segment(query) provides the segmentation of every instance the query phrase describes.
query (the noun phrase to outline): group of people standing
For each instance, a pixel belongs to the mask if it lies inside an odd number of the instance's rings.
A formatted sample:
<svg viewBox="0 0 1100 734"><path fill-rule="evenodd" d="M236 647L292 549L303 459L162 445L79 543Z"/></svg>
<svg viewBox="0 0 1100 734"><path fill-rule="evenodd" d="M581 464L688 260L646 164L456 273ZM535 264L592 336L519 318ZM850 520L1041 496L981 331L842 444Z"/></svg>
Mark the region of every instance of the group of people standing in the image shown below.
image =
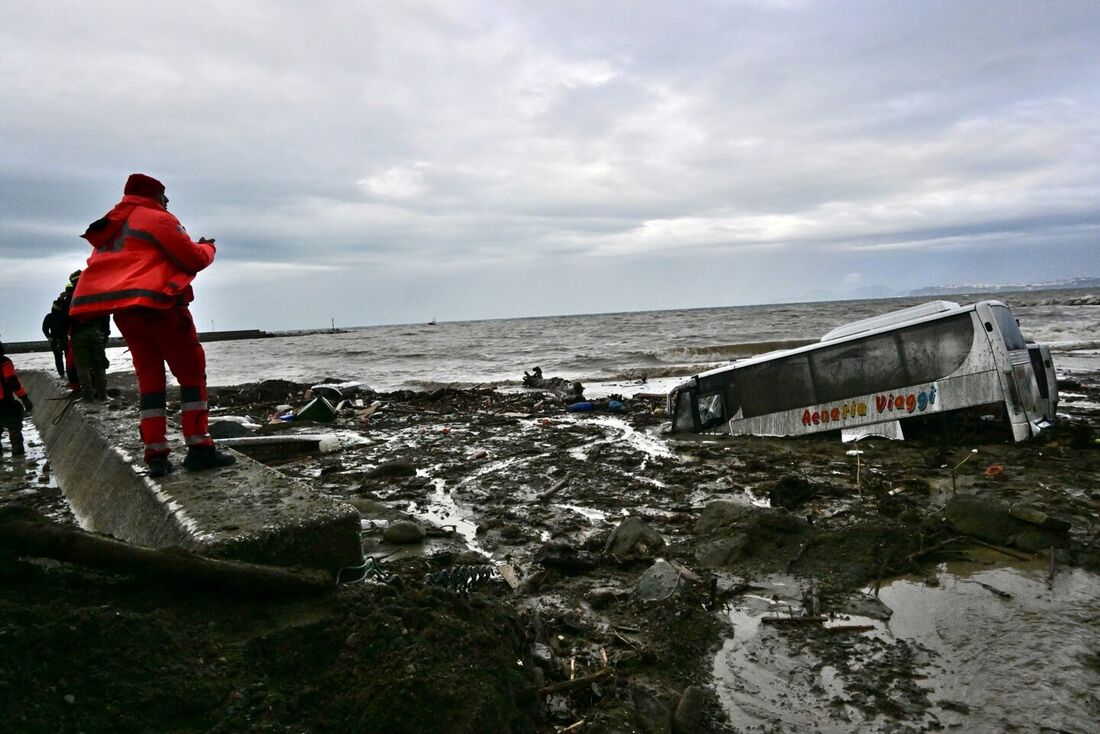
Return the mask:
<svg viewBox="0 0 1100 734"><path fill-rule="evenodd" d="M42 331L50 345L59 377L68 378L70 391L78 392L87 403L107 400L106 370L109 365L106 355L106 347L110 333L110 319L106 315L83 319L70 317L70 308L74 290L83 270L72 272L64 289L51 305L51 309L43 319Z"/></svg>
<svg viewBox="0 0 1100 734"><path fill-rule="evenodd" d="M91 224L82 236L94 248L83 271L76 271L44 320L43 330L54 351L57 370L88 401L106 400L106 348L111 314L130 351L138 383L140 410L139 430L144 446L144 459L151 477L162 477L173 470L167 438L166 364L180 384L182 433L188 450L182 465L191 472L234 464L235 456L217 450L207 431L208 416L205 354L188 307L194 296L190 282L215 259L214 239L201 238L195 243L167 208L168 199L162 182L137 172L128 177L122 198L108 213ZM9 403L19 398L18 423L32 407L9 359L2 356L3 386L0 390L0 425L8 430L14 453L23 451L21 429L6 417Z"/></svg>

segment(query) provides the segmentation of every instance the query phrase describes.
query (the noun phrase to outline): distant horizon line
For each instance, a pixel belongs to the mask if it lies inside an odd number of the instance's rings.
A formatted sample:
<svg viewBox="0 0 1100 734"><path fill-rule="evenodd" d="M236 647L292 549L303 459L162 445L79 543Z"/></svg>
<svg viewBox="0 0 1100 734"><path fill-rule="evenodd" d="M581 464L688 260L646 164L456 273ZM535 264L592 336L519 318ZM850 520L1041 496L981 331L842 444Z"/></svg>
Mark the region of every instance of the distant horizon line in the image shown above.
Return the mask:
<svg viewBox="0 0 1100 734"><path fill-rule="evenodd" d="M870 295L837 295L800 301L787 300L750 303L606 311L570 312L516 316L503 316L441 320L434 317L429 321L394 322L336 326L334 316L330 317L330 326L289 328L257 327L204 331L199 334L213 335L247 331L263 331L273 336L302 335L390 327L432 327L447 324L478 323L492 321L528 320L654 313L673 311L693 311L770 306L786 306L867 301L912 299L954 295L1030 293L1042 291L1058 291L1100 287L1100 276L1083 276L1070 279L1016 284L961 284L923 287L898 294ZM8 347L36 345L42 340L9 340Z"/></svg>
<svg viewBox="0 0 1100 734"><path fill-rule="evenodd" d="M938 295L967 295L973 293L1018 293L1069 290L1094 287L1093 285L1080 285L1080 281L1095 281L1095 287L1100 287L1100 277L1083 277L1070 280L1019 284L967 284L936 286L928 286L901 294L874 296L847 296L799 301L769 301L747 304L733 304L630 310L579 312L518 316L505 316L440 320L433 317L430 321L394 322L328 327L285 329L267 329L270 333L278 335L291 334L311 334L354 330L387 327L428 327L446 324L477 323L492 321L527 320L654 313L673 311L695 311L734 308L750 308L762 306L810 305L817 303L841 303L845 302L906 299Z"/></svg>

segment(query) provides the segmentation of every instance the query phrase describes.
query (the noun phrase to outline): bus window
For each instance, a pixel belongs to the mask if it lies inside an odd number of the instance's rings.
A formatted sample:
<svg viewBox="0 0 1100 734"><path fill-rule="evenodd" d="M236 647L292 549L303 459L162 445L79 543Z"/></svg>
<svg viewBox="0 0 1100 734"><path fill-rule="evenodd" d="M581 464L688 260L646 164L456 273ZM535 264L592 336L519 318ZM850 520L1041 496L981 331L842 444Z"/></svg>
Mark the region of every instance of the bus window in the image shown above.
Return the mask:
<svg viewBox="0 0 1100 734"><path fill-rule="evenodd" d="M1037 346L1033 348L1029 347L1029 355L1033 370L1035 374L1037 384L1040 397L1045 400L1049 398L1050 393L1046 370L1043 358Z"/></svg>
<svg viewBox="0 0 1100 734"><path fill-rule="evenodd" d="M678 394L673 425L673 430L691 431L695 430L691 401L691 391L687 390L682 390Z"/></svg>
<svg viewBox="0 0 1100 734"><path fill-rule="evenodd" d="M730 417L735 416L740 408L740 397L736 388L737 382L737 370L698 378L698 389L700 394L721 393L724 399L723 406L725 415L722 417ZM701 417L704 423L707 421Z"/></svg>
<svg viewBox="0 0 1100 734"><path fill-rule="evenodd" d="M808 358L805 354L798 354L738 369L737 384L753 387L740 390L740 399L743 417L748 418L805 406L816 403L815 395Z"/></svg>
<svg viewBox="0 0 1100 734"><path fill-rule="evenodd" d="M701 395L698 400L698 412L701 425L703 429L711 428L725 421L724 420L722 398L720 393L712 393L705 395Z"/></svg>
<svg viewBox="0 0 1100 734"><path fill-rule="evenodd" d="M1011 312L1007 307L1001 306L992 306L991 310L1008 350L1017 350L1026 348L1026 342L1020 330L1018 325Z"/></svg>
<svg viewBox="0 0 1100 734"><path fill-rule="evenodd" d="M929 382L942 378L956 371L969 354L973 345L974 326L969 314L962 315L904 329L898 333L902 354L909 378L909 384Z"/></svg>
<svg viewBox="0 0 1100 734"><path fill-rule="evenodd" d="M899 355L897 345L892 334L884 334L817 350L811 353L818 402L840 401L857 395L892 389L906 384L905 374Z"/></svg>

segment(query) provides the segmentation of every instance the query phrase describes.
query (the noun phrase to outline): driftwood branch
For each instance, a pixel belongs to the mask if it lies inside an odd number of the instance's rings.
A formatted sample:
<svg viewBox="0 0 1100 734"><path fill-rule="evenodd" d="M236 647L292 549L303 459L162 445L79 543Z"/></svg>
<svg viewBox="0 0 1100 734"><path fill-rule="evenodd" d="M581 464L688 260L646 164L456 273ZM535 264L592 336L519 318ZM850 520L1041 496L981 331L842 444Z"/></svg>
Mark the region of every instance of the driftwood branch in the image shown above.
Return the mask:
<svg viewBox="0 0 1100 734"><path fill-rule="evenodd" d="M999 545L983 541L973 537L968 536L965 541L997 551L1005 555L1022 560L1032 560L1035 558L1034 554L1029 554L1021 552Z"/></svg>
<svg viewBox="0 0 1100 734"><path fill-rule="evenodd" d="M538 501L545 501L567 486L569 482L569 477L567 476L557 482L544 492L538 496Z"/></svg>
<svg viewBox="0 0 1100 734"><path fill-rule="evenodd" d="M800 616L778 617L762 617L760 621L765 624L774 625L813 625L822 624L827 621L827 617L820 615L815 616Z"/></svg>
<svg viewBox="0 0 1100 734"><path fill-rule="evenodd" d="M335 588L334 578L325 571L308 569L291 569L207 558L176 548L158 550L132 545L112 538L50 523L31 511L9 512L0 513L0 548L20 555L49 558L99 569L153 578L181 587L201 587L251 596L274 595L305 595L325 593Z"/></svg>
<svg viewBox="0 0 1100 734"><path fill-rule="evenodd" d="M560 682L548 685L538 689L539 694L544 696L568 692L579 689L583 689L589 685L612 675L613 671L609 668L604 668L596 672L573 680Z"/></svg>

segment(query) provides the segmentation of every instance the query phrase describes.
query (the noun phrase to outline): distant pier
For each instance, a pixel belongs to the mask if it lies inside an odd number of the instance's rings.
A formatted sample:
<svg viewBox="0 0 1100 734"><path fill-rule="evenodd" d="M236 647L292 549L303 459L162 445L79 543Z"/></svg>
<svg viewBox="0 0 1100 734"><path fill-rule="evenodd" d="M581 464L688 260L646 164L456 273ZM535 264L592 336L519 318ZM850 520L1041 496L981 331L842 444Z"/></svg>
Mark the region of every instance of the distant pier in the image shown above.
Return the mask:
<svg viewBox="0 0 1100 734"><path fill-rule="evenodd" d="M231 340L243 340L269 338L277 335L257 329L243 330L210 331L198 333L200 342L209 342ZM10 354L44 352L50 352L51 348L47 341L13 342L5 342L5 353ZM108 342L108 347L126 347L125 341L120 337L111 337Z"/></svg>

